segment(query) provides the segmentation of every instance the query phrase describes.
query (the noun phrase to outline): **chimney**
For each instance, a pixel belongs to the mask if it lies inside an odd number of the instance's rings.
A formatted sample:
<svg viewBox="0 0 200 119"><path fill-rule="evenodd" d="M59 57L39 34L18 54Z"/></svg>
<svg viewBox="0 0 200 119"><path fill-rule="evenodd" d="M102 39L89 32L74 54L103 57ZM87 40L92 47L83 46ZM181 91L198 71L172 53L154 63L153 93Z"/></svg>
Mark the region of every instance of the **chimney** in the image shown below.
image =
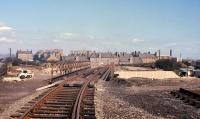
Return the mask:
<svg viewBox="0 0 200 119"><path fill-rule="evenodd" d="M161 53L160 48L158 51L158 56L160 60Z"/></svg>
<svg viewBox="0 0 200 119"><path fill-rule="evenodd" d="M170 57L172 57L172 49L170 49Z"/></svg>
<svg viewBox="0 0 200 119"><path fill-rule="evenodd" d="M135 58L137 55L137 51L135 51L134 54Z"/></svg>
<svg viewBox="0 0 200 119"><path fill-rule="evenodd" d="M154 55L157 56L157 52L156 51Z"/></svg>
<svg viewBox="0 0 200 119"><path fill-rule="evenodd" d="M10 59L11 57L11 47L10 49Z"/></svg>

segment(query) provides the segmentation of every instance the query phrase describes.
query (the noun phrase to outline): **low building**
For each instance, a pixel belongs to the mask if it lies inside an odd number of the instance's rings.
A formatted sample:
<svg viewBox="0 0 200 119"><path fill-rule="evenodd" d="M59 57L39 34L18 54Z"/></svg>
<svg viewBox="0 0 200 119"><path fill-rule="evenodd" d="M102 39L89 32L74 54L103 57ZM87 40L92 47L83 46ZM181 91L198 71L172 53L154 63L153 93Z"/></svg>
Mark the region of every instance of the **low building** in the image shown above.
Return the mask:
<svg viewBox="0 0 200 119"><path fill-rule="evenodd" d="M119 65L130 65L131 64L130 60L131 60L132 55L125 52L120 53L118 54L119 60Z"/></svg>
<svg viewBox="0 0 200 119"><path fill-rule="evenodd" d="M33 56L32 51L27 51L29 50L26 51L18 50L16 54L16 58L23 61L33 61Z"/></svg>
<svg viewBox="0 0 200 119"><path fill-rule="evenodd" d="M141 58L139 57L131 57L130 59L130 63L134 65L142 64L143 62Z"/></svg>
<svg viewBox="0 0 200 119"><path fill-rule="evenodd" d="M155 55L151 54L139 54L139 58L141 58L143 64L146 64L155 63L157 59Z"/></svg>
<svg viewBox="0 0 200 119"><path fill-rule="evenodd" d="M200 69L200 60L197 60L196 63L196 68Z"/></svg>
<svg viewBox="0 0 200 119"><path fill-rule="evenodd" d="M96 53L94 54L90 57L91 67L95 67L109 65L113 65L111 64L116 65L119 63L119 58L115 55L111 53Z"/></svg>

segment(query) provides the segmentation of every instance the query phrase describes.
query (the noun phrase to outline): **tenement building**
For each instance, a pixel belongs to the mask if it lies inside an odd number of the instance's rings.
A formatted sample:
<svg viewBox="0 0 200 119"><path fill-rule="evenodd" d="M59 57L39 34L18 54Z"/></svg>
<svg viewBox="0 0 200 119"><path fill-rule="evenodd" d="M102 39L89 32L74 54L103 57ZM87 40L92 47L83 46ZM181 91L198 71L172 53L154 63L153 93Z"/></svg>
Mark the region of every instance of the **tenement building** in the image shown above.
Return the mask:
<svg viewBox="0 0 200 119"><path fill-rule="evenodd" d="M28 51L17 50L16 54L16 58L23 61L33 61L33 57L32 50L30 51L26 50Z"/></svg>

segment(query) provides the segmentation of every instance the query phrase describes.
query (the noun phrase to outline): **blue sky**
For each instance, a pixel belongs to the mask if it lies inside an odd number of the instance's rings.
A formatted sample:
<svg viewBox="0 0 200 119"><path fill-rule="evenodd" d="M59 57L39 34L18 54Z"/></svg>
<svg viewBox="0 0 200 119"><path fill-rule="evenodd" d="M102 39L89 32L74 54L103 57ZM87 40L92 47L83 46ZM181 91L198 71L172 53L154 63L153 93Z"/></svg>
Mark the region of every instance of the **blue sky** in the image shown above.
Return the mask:
<svg viewBox="0 0 200 119"><path fill-rule="evenodd" d="M45 49L60 48L64 49L67 54L70 50L81 49L103 51L126 51L128 52L138 50L145 52L149 51L154 52L160 49L163 55L169 54L169 49L173 49L174 55L178 56L181 51L184 58L200 58L200 39L200 1L198 0L14 0L0 0L0 53L7 53L10 46L15 51L18 49L31 49L34 51L41 49Z"/></svg>

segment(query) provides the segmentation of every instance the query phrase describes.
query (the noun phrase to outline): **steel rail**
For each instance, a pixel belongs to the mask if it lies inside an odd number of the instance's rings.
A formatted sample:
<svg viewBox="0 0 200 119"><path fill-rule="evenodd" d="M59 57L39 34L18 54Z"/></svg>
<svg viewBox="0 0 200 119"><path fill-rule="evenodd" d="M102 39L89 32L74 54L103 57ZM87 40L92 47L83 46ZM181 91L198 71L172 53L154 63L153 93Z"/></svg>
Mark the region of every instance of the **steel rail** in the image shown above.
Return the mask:
<svg viewBox="0 0 200 119"><path fill-rule="evenodd" d="M19 116L19 119L29 119L35 116L38 112L38 111L44 107L45 107L45 103L52 98L56 98L54 96L59 94L59 92L62 92L67 83L74 80L79 80L77 79L84 81L80 88L76 94L77 94L74 99L74 102L71 108L72 109L72 113L70 110L69 118L75 119L79 119L84 115L80 115L83 110L81 110L84 102L84 98L86 97L87 93L90 89L89 84L94 83L95 83L99 80L97 79L107 79L109 75L110 71L110 68L106 67L102 68L96 68L92 70L94 71L89 73L91 74L84 78L81 76L85 74L83 73L70 77L68 77L56 87L43 96L34 104L26 110L25 110L23 114ZM61 101L60 103L64 104L66 103ZM88 79L86 80L81 80L83 79ZM61 93L61 98L63 97ZM57 97L59 101L59 96ZM60 105L55 105L56 107ZM57 116L58 118L58 115L55 115L55 117ZM59 106L63 106L65 105L61 105ZM53 114L52 116L54 117ZM60 113L62 113L61 111ZM62 116L61 114L60 116Z"/></svg>
<svg viewBox="0 0 200 119"><path fill-rule="evenodd" d="M79 75L71 77L70 78L64 81L58 86L49 92L36 103L30 108L22 115L18 118L21 119L29 119L30 117L29 118L30 113L31 113L35 112L38 108L42 106L42 105L46 100L47 99L52 96L55 92L61 89L65 83L73 80L77 78Z"/></svg>
<svg viewBox="0 0 200 119"><path fill-rule="evenodd" d="M97 82L97 79L102 77L102 75L103 75L104 79L106 77L106 79L108 75L107 73L111 70L108 68L102 68L102 69L104 72L104 73L99 76L99 74L97 71L96 74L92 75L92 77L87 80L82 87L77 97L77 99L75 103L72 115L72 119L81 119L81 113L80 115L81 111L81 108L82 104L81 106L84 97L87 91L88 87L88 85L89 85L91 81ZM104 76L104 75L106 72L106 76Z"/></svg>

